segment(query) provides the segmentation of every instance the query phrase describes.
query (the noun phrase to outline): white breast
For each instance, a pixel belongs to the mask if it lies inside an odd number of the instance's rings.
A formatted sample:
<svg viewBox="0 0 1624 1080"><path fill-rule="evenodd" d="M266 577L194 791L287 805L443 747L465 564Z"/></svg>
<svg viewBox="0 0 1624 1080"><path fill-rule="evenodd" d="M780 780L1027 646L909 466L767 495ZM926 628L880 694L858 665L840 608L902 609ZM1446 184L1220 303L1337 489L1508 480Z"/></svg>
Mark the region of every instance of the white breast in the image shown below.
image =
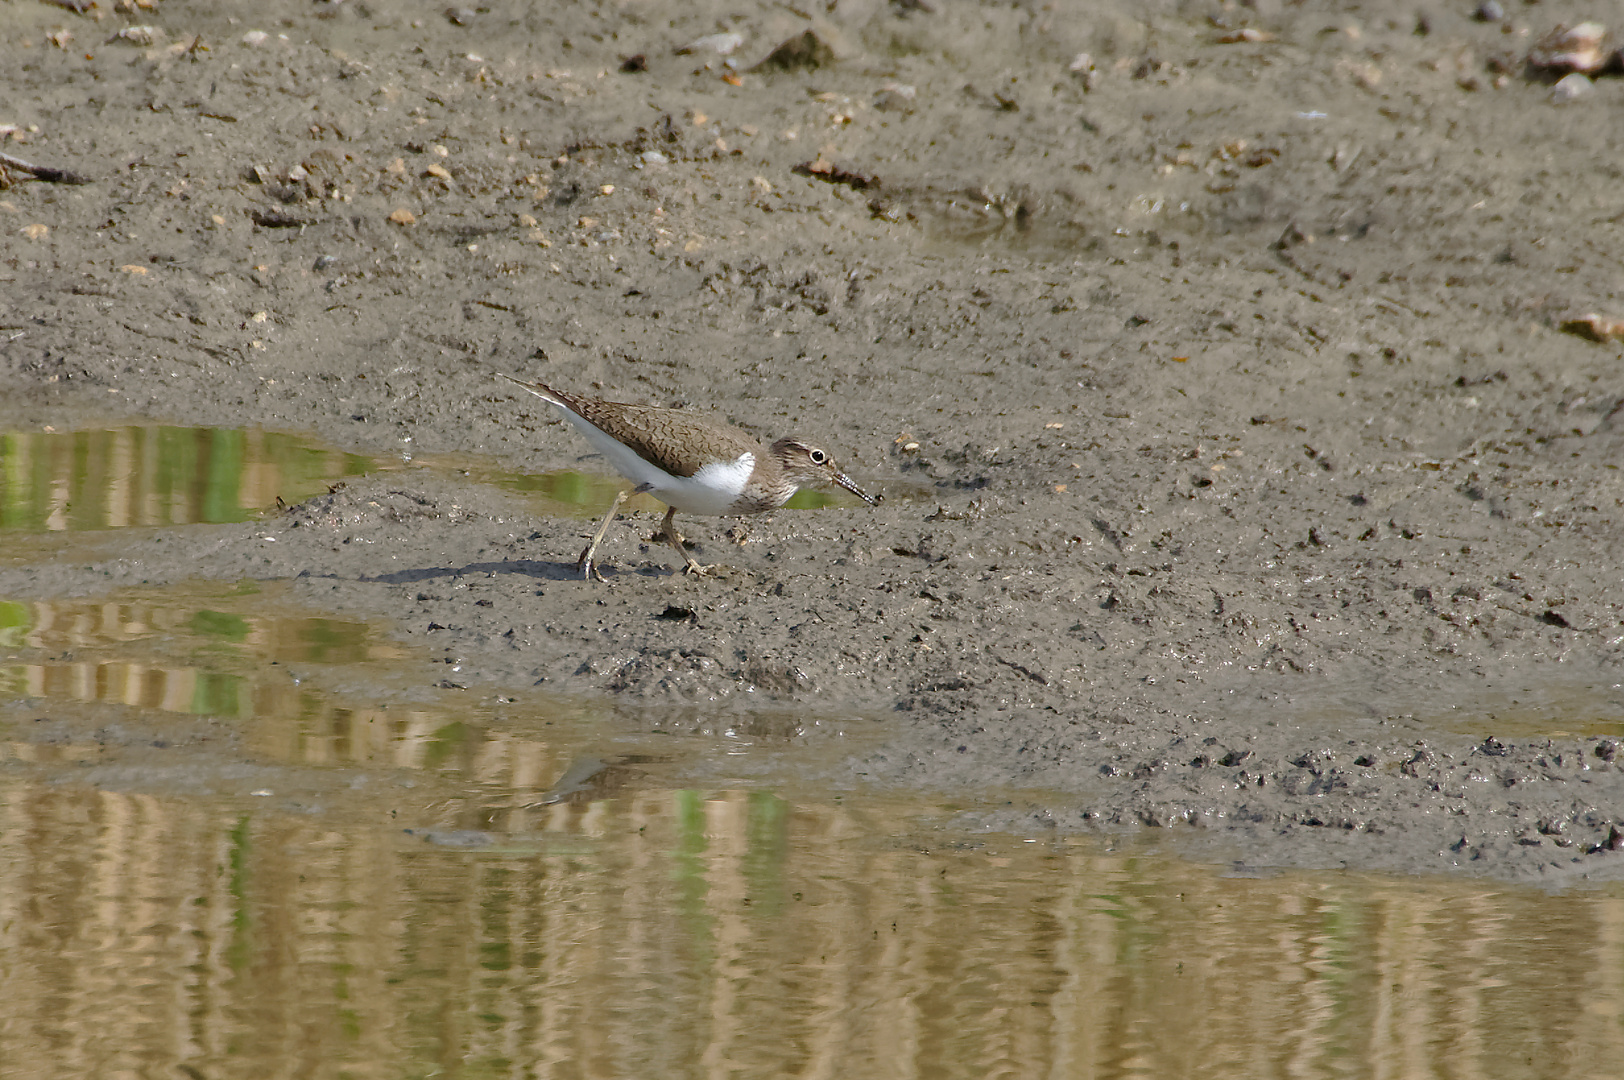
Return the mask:
<svg viewBox="0 0 1624 1080"><path fill-rule="evenodd" d="M721 515L729 513L735 501L744 488L754 470L755 454L745 453L735 460L706 464L691 478L671 477L662 473L663 481L652 488L651 493L664 502L686 513L700 515Z"/></svg>

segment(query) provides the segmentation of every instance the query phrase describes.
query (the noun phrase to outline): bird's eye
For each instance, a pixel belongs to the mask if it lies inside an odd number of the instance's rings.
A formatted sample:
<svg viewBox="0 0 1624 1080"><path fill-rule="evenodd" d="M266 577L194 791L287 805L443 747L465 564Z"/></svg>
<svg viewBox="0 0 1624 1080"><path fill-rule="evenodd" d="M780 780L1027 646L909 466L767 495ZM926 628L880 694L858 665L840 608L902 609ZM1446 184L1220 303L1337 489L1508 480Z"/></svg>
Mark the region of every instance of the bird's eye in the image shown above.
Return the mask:
<svg viewBox="0 0 1624 1080"><path fill-rule="evenodd" d="M822 465L826 463L828 459L827 455L823 450L815 449L809 449L808 454L809 458L813 464Z"/></svg>

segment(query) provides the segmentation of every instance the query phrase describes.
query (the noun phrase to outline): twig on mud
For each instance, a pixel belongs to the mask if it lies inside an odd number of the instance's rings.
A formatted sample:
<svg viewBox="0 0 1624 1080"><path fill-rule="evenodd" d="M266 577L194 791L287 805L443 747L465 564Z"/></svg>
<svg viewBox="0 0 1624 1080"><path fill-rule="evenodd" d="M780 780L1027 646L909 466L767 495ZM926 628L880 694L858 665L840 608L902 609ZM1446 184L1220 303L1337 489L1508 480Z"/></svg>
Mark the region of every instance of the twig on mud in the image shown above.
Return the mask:
<svg viewBox="0 0 1624 1080"><path fill-rule="evenodd" d="M36 165L0 151L0 170L8 169L29 174L42 181L79 185L91 183L91 178L71 171Z"/></svg>

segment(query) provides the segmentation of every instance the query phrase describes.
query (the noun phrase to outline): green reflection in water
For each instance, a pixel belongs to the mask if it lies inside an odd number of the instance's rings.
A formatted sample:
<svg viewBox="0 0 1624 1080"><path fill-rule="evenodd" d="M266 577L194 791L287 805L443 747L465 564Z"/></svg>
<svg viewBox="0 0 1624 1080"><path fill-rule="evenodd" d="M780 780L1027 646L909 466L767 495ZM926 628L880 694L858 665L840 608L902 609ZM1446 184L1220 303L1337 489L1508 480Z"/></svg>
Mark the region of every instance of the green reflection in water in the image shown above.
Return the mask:
<svg viewBox="0 0 1624 1080"><path fill-rule="evenodd" d="M25 697L133 707L241 720L259 716L290 716L310 709L296 682L278 666L293 663L339 666L395 659L403 654L366 624L275 611L257 585L250 589L228 589L203 597L187 597L185 589L148 596L128 593L116 599L0 601L0 643L10 654L0 666L0 692Z"/></svg>
<svg viewBox="0 0 1624 1080"><path fill-rule="evenodd" d="M26 632L31 623L28 606L16 602L0 601L0 647L9 648L20 648Z"/></svg>
<svg viewBox="0 0 1624 1080"><path fill-rule="evenodd" d="M424 761L427 768L437 768L451 761L458 756L461 749L467 742L470 734L468 726L458 720L440 727L429 735L425 751Z"/></svg>
<svg viewBox="0 0 1624 1080"><path fill-rule="evenodd" d="M251 597L231 591L79 601L0 601L0 619L26 671L66 671L60 690L0 710L0 1000L6 1001L6 1076L280 1075L296 1054L310 1077L389 1076L897 1076L1210 1077L1291 1076L1601 1076L1624 1055L1624 891L1554 895L1476 881L1311 873L1247 879L1096 840L959 834L929 799L798 790L782 773L767 787L702 783L741 750L740 741L614 733L579 716L450 694L405 706L315 693L268 664L276 656L330 655L343 624L276 610L276 588ZM156 735L204 701L245 716L221 765L204 743L168 750L157 769L143 739L95 773L103 733L147 722ZM30 742L50 719L70 737L68 713L80 716L78 747ZM682 748L714 762L682 776L670 760ZM579 801L549 800L548 785L579 791L601 778ZM118 664L164 678L120 684Z"/></svg>
<svg viewBox="0 0 1624 1080"><path fill-rule="evenodd" d="M249 625L246 619L241 616L206 610L200 610L186 624L195 633L201 636L216 638L233 643L242 643L249 633Z"/></svg>
<svg viewBox="0 0 1624 1080"><path fill-rule="evenodd" d="M245 814L240 816L226 836L230 875L227 888L230 899L230 939L225 951L227 964L232 971L240 975L247 970L253 959L254 945L251 934L252 922L252 911L249 894L249 874L252 839L251 818Z"/></svg>
<svg viewBox="0 0 1624 1080"><path fill-rule="evenodd" d="M751 792L748 818L747 851L743 861L744 876L748 886L751 909L756 916L775 916L784 911L787 897L784 890L785 874L789 853L788 825L791 808L788 802L773 792Z"/></svg>
<svg viewBox="0 0 1624 1080"><path fill-rule="evenodd" d="M187 711L197 715L215 715L240 718L250 710L244 694L245 682L240 676L225 673L201 672L195 680L192 700Z"/></svg>
<svg viewBox="0 0 1624 1080"><path fill-rule="evenodd" d="M694 790L680 790L672 793L676 839L676 846L672 853L671 872L677 887L677 908L686 929L685 937L692 949L695 958L707 960L713 956L711 946L712 926L705 900L709 887L705 867L708 838L704 799Z"/></svg>
<svg viewBox="0 0 1624 1080"><path fill-rule="evenodd" d="M0 434L0 528L36 532L244 521L275 504L278 497L289 503L301 501L338 479L363 475L381 467L376 459L338 451L301 436L259 430L148 425L61 433L39 432Z"/></svg>

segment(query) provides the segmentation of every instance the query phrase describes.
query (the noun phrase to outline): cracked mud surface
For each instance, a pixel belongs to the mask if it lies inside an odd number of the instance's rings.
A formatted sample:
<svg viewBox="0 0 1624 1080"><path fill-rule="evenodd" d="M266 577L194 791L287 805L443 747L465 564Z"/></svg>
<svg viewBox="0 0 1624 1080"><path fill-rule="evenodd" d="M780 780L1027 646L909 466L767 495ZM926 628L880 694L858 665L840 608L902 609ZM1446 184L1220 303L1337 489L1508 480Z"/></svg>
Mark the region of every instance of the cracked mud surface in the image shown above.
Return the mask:
<svg viewBox="0 0 1624 1080"><path fill-rule="evenodd" d="M77 188L16 178L0 196L0 427L22 431L144 419L309 432L356 453L472 456L517 471L604 468L541 404L495 383L493 367L608 397L709 410L764 436L816 435L884 505L783 511L749 521L678 519L713 575L682 578L646 511L614 529L602 552L613 586L580 582L572 566L590 522L539 516L525 500L444 468L384 472L251 524L139 531L0 565L4 597L87 596L201 578L283 580L317 609L390 621L438 683L450 658L469 694L540 690L612 697L633 726L781 709L872 724L877 741L839 766L840 780L1009 798L972 819L1011 829L1162 826L1244 861L1448 871L1559 881L1616 876L1624 860L1624 712L1620 346L1558 331L1575 314L1620 314L1616 150L1604 134L1624 81L1606 78L1566 107L1507 60L1579 7L1545 3L1492 26L1435 5L1420 35L1412 5L1026 7L846 5L812 23L768 5L691 5L675 20L640 6L488 4L460 27L433 5L199 5L163 0L152 45L103 41L128 22L17 2L1 46L9 122L40 129L12 153L93 177ZM732 86L718 57L673 51L721 27L745 33ZM816 68L756 64L810 26L826 48ZM1267 28L1277 40L1223 44L1209 16Z"/></svg>

